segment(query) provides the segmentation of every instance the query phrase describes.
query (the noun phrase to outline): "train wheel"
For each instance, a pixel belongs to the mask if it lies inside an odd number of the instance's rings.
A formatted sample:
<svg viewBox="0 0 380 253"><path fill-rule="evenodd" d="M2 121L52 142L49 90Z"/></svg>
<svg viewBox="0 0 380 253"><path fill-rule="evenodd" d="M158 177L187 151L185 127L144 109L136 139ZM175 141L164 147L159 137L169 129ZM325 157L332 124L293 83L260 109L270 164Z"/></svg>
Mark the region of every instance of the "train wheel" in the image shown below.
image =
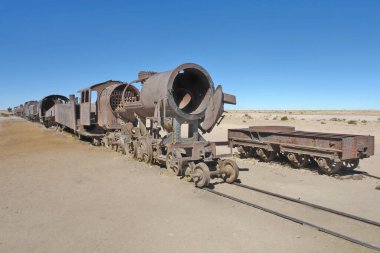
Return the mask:
<svg viewBox="0 0 380 253"><path fill-rule="evenodd" d="M92 141L92 145L96 146L100 146L101 144L100 145L101 141L99 139L95 138L93 138Z"/></svg>
<svg viewBox="0 0 380 253"><path fill-rule="evenodd" d="M83 136L79 133L77 133L79 132L75 133L75 139L78 140L83 140Z"/></svg>
<svg viewBox="0 0 380 253"><path fill-rule="evenodd" d="M192 174L192 178L194 182L196 187L202 188L207 186L209 184L210 180L210 172L208 166L204 163L202 162L195 165L194 170Z"/></svg>
<svg viewBox="0 0 380 253"><path fill-rule="evenodd" d="M287 155L287 159L288 159L292 167L296 168L300 168L304 167L309 164L309 157L306 155L302 154L288 153Z"/></svg>
<svg viewBox="0 0 380 253"><path fill-rule="evenodd" d="M255 157L256 153L256 152L255 148L249 147L239 146L238 149L239 154L241 158L244 158Z"/></svg>
<svg viewBox="0 0 380 253"><path fill-rule="evenodd" d="M222 161L221 168L225 173L224 177L224 181L228 183L233 183L238 177L239 173L239 169L235 161L228 159L226 159Z"/></svg>
<svg viewBox="0 0 380 253"><path fill-rule="evenodd" d="M139 154L138 141L134 141L132 142L133 148L133 158L137 160L139 159L138 156L139 158Z"/></svg>
<svg viewBox="0 0 380 253"><path fill-rule="evenodd" d="M142 140L140 141L139 150L139 160L143 161L148 164L151 163L152 159L153 151L152 153L152 148L148 141L146 140Z"/></svg>
<svg viewBox="0 0 380 253"><path fill-rule="evenodd" d="M101 141L101 142L103 146L108 148L109 146L109 140L107 135L103 137Z"/></svg>
<svg viewBox="0 0 380 253"><path fill-rule="evenodd" d="M177 150L173 151L175 152L169 152L167 156L166 165L167 170L173 173L174 175L179 176L181 175L182 169L182 162L178 161L177 162L173 162L173 158L180 158L182 157L181 153Z"/></svg>
<svg viewBox="0 0 380 253"><path fill-rule="evenodd" d="M269 162L273 160L276 156L276 152L275 151L271 151L264 149L260 148L256 150L256 153L260 160L264 162Z"/></svg>
<svg viewBox="0 0 380 253"><path fill-rule="evenodd" d="M238 153L239 151L239 156L242 158L246 157L246 153L244 147L243 146L239 146L238 148L237 146Z"/></svg>
<svg viewBox="0 0 380 253"><path fill-rule="evenodd" d="M317 158L317 162L320 170L324 173L330 175L331 175L339 171L342 165L342 162L334 162L333 160L324 158Z"/></svg>
<svg viewBox="0 0 380 253"><path fill-rule="evenodd" d="M248 153L248 157L258 158L257 157L257 152L256 154L257 149L252 147L250 148L249 149L247 155Z"/></svg>
<svg viewBox="0 0 380 253"><path fill-rule="evenodd" d="M133 143L131 142L127 143L125 143L123 147L124 148L124 152L123 153L128 156L131 157L135 156L134 155L134 150Z"/></svg>
<svg viewBox="0 0 380 253"><path fill-rule="evenodd" d="M344 170L348 170L351 171L357 168L359 164L359 159L350 159L352 160L347 160L343 161L342 167Z"/></svg>

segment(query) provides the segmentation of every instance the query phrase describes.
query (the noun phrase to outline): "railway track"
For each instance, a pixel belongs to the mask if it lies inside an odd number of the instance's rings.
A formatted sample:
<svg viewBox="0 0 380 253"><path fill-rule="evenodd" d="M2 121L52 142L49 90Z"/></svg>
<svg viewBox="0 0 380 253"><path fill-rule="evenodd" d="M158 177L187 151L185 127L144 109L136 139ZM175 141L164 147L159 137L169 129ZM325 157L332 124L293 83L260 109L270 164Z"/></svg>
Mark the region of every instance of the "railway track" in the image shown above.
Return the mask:
<svg viewBox="0 0 380 253"><path fill-rule="evenodd" d="M361 217L347 213L333 209L322 206L308 202L304 201L294 198L279 194L268 191L254 187L239 183L232 183L236 186L240 187L272 196L286 200L300 204L331 213L349 218L355 220L379 227L380 227L380 222L375 221L371 220Z"/></svg>
<svg viewBox="0 0 380 253"><path fill-rule="evenodd" d="M321 232L350 242L361 246L367 248L380 252L380 247L364 241L333 230L310 222L304 219L299 218L289 215L284 212L278 211L265 207L262 205L233 196L210 188L204 188L204 190L208 192L231 200L250 207L275 215L282 218L296 223L302 225L308 226L316 229ZM380 222L375 221L340 211L301 200L287 196L268 191L239 183L232 184L237 187L262 194L268 196L274 197L278 199L285 200L289 203L295 203L300 205L327 213L331 214L365 224L379 228L380 226Z"/></svg>
<svg viewBox="0 0 380 253"><path fill-rule="evenodd" d="M378 176L372 175L366 172L362 171L354 171L354 174L358 174L373 178L378 179L380 179L380 177Z"/></svg>

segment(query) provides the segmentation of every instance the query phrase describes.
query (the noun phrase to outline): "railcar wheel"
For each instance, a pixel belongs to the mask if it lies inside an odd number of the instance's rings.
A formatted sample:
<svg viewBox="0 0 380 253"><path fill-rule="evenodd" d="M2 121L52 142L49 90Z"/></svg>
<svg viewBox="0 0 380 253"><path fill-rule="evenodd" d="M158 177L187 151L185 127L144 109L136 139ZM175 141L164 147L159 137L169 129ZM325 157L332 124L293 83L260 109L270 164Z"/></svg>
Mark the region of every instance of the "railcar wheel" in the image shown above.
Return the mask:
<svg viewBox="0 0 380 253"><path fill-rule="evenodd" d="M139 157L138 157L140 161L143 161L148 164L151 163L152 159L153 151L152 153L152 148L148 141L146 140L142 140L140 141L139 150Z"/></svg>
<svg viewBox="0 0 380 253"><path fill-rule="evenodd" d="M166 165L167 170L173 173L174 175L179 176L181 175L182 169L182 163L181 161L173 162L173 158L180 158L182 157L181 153L177 150L173 151L175 152L169 152L167 156Z"/></svg>
<svg viewBox="0 0 380 253"><path fill-rule="evenodd" d="M320 170L324 173L330 175L331 175L339 171L342 165L342 162L336 162L330 159L324 158L317 158L317 162Z"/></svg>
<svg viewBox="0 0 380 253"><path fill-rule="evenodd" d="M271 151L264 149L260 148L256 150L256 153L260 160L264 162L269 162L273 160L276 156L276 152L275 151Z"/></svg>
<svg viewBox="0 0 380 253"><path fill-rule="evenodd" d="M210 180L210 172L208 166L204 163L202 162L195 165L194 170L192 174L192 178L194 182L196 187L202 188L207 186L209 184Z"/></svg>
<svg viewBox="0 0 380 253"><path fill-rule="evenodd" d="M288 153L287 156L287 158L293 168L300 168L304 167L309 164L309 158L307 155L301 154L292 153Z"/></svg>
<svg viewBox="0 0 380 253"><path fill-rule="evenodd" d="M239 156L242 158L246 157L246 153L244 147L242 146L238 146L237 149L239 153Z"/></svg>
<svg viewBox="0 0 380 253"><path fill-rule="evenodd" d="M256 148L250 147L248 153L248 157L258 158L257 157L257 151L256 153L257 149Z"/></svg>
<svg viewBox="0 0 380 253"><path fill-rule="evenodd" d="M353 159L349 160L346 160L341 163L343 163L342 166L343 169L351 171L357 168L359 164L359 159Z"/></svg>
<svg viewBox="0 0 380 253"><path fill-rule="evenodd" d="M252 147L248 147L240 146L236 149L238 149L239 154L241 158L244 158L255 157L256 153L256 149Z"/></svg>
<svg viewBox="0 0 380 253"><path fill-rule="evenodd" d="M233 183L238 177L239 173L239 169L235 161L228 159L226 159L222 161L221 168L225 173L224 177L223 178L225 182L229 183Z"/></svg>

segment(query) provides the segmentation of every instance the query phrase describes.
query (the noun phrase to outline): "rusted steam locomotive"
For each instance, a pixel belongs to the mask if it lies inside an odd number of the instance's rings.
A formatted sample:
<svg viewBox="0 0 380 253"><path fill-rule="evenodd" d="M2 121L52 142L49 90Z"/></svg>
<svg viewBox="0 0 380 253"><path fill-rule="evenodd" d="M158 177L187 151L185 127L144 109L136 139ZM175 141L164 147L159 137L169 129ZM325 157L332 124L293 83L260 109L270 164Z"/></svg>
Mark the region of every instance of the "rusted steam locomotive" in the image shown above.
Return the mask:
<svg viewBox="0 0 380 253"><path fill-rule="evenodd" d="M80 138L90 139L96 145L102 144L116 149L139 160L148 163L158 163L166 165L167 169L176 175L181 176L193 181L197 187L204 187L208 185L211 177L220 177L230 184L238 178L239 171L238 167L234 161L217 156L215 143L207 141L203 138L201 133L210 132L219 121L224 111L224 103L236 104L235 96L223 93L221 85L214 89L214 84L208 72L198 64L182 64L173 70L159 73L153 72L140 72L137 80L130 83L112 80L90 86L78 91L80 95L79 99L72 95L67 98L63 96L55 95L47 96L39 102L28 102L23 106L24 111L33 109L33 113L24 113L24 117L35 120L34 115L47 126L55 124L59 127L69 129ZM141 83L141 92L134 84Z"/></svg>

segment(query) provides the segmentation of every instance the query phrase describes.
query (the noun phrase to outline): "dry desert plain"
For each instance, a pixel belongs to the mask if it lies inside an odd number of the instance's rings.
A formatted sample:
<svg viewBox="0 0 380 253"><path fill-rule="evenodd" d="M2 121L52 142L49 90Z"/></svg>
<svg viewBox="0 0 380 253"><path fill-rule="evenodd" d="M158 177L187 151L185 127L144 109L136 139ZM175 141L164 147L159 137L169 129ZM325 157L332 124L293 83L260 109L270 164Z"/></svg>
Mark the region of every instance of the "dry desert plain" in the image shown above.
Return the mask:
<svg viewBox="0 0 380 253"><path fill-rule="evenodd" d="M242 205L195 188L192 184L170 175L163 167L141 163L103 147L95 147L85 142L79 141L67 133L60 133L37 124L13 117L0 117L0 252L372 252L371 250L247 206ZM374 188L380 184L380 180L366 177L339 176L335 177L321 175L312 169L293 169L288 165L275 162L268 164L251 159L245 160L235 158L241 168L240 179L242 183L283 194L374 220L380 221L380 191ZM362 161L359 169L380 177L380 154L380 111L229 111L224 120L212 133L205 136L209 140L226 140L227 129L255 125L285 125L294 126L299 130L375 135L375 156ZM309 208L296 205L257 193L245 191L234 186L216 182L215 189L310 222L375 245L380 246L380 228L352 221ZM228 152L228 148L219 148L220 153ZM288 120L280 120L286 115Z"/></svg>

